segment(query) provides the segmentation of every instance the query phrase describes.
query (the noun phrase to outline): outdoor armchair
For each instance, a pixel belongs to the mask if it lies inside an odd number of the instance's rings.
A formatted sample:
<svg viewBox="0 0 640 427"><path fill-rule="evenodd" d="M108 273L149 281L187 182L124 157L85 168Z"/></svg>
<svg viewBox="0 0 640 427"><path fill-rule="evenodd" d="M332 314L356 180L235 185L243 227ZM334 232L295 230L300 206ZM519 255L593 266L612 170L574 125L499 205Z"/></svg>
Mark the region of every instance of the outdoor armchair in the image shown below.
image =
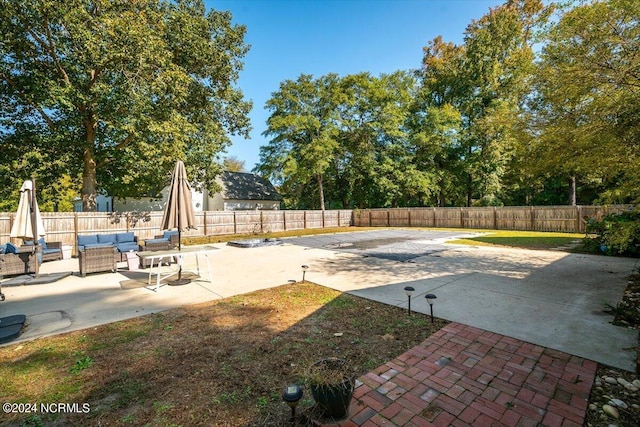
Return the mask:
<svg viewBox="0 0 640 427"><path fill-rule="evenodd" d="M86 248L78 252L79 268L81 276L84 277L89 273L100 272L105 272L109 271L113 272L117 272L117 263L116 258L119 254L115 246L106 246L104 247L100 247Z"/></svg>
<svg viewBox="0 0 640 427"><path fill-rule="evenodd" d="M36 257L31 248L27 250L19 248L9 243L0 247L0 276L4 277L5 276L27 274L35 273L36 265Z"/></svg>
<svg viewBox="0 0 640 427"><path fill-rule="evenodd" d="M39 247L38 245L39 251L38 258L39 262L54 261L63 259L62 246L62 242L48 242L43 238L38 240ZM25 249L33 249L33 241L25 241L21 248Z"/></svg>

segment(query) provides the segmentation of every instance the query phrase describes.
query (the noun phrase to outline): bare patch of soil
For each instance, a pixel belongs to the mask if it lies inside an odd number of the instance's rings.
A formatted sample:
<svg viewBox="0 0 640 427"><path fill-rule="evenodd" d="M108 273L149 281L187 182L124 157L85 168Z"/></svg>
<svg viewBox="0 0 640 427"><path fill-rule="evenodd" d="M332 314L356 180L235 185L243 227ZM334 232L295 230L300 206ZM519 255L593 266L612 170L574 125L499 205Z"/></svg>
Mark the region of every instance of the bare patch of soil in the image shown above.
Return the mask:
<svg viewBox="0 0 640 427"><path fill-rule="evenodd" d="M432 325L428 316L415 313L409 317L405 310L344 294L305 281L214 302L192 306L0 349L0 386L5 401L46 403L51 402L90 404L89 413L13 414L3 425L143 426L250 426L287 425L291 409L281 400L285 385L292 383L305 384L305 371L314 361L326 357L338 357L346 360L355 375L359 376L394 358L421 342L447 322L438 320ZM312 413L313 400L307 386L298 413Z"/></svg>

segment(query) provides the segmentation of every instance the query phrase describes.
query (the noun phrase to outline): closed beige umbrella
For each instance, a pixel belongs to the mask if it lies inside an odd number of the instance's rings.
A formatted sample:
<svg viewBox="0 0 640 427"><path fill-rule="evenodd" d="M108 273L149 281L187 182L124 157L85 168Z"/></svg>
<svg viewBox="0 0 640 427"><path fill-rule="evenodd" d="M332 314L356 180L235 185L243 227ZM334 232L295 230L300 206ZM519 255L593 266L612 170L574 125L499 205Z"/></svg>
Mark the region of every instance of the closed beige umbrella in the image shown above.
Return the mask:
<svg viewBox="0 0 640 427"><path fill-rule="evenodd" d="M195 217L192 202L192 194L185 167L183 161L177 161L172 175L170 187L161 225L161 230L167 230L178 229L178 247L181 251L181 232L192 229L197 229ZM182 279L181 275L182 271L182 262L179 267L178 280L170 283L174 285L189 283L188 279Z"/></svg>
<svg viewBox="0 0 640 427"><path fill-rule="evenodd" d="M27 180L22 185L20 192L21 194L18 208L14 222L10 232L10 237L19 238L25 240L33 240L35 253L37 257L38 238L45 237L46 234L40 212L38 207L37 200L35 193L35 185L33 181ZM38 274L38 262L36 262L36 277Z"/></svg>

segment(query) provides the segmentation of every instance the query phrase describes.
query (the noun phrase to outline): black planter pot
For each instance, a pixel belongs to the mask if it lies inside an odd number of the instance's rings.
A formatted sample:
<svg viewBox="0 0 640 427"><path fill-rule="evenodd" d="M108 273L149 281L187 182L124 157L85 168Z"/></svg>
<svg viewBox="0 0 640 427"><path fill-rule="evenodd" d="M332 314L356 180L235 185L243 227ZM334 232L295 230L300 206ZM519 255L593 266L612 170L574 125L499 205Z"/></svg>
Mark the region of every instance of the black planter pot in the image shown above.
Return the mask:
<svg viewBox="0 0 640 427"><path fill-rule="evenodd" d="M318 408L321 410L323 418L339 419L343 418L347 415L349 406L352 398L355 386L355 379L344 374L341 381L333 383L329 382L317 383L319 384L310 383L310 389ZM312 370L315 366L325 370L333 368L343 371L346 363L343 359L330 358L319 360L312 365Z"/></svg>

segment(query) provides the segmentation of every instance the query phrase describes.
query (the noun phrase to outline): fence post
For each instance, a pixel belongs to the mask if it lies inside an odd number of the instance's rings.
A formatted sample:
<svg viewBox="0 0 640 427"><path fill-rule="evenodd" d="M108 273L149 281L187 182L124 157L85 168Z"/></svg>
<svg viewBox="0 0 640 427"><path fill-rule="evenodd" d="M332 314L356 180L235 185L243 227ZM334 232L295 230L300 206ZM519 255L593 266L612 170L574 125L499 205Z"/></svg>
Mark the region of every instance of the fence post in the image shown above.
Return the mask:
<svg viewBox="0 0 640 427"><path fill-rule="evenodd" d="M463 215L464 212L462 207L460 207L460 222L461 228L465 228L464 220Z"/></svg>
<svg viewBox="0 0 640 427"><path fill-rule="evenodd" d="M390 227L391 226L390 217L390 209L387 209L387 227Z"/></svg>
<svg viewBox="0 0 640 427"><path fill-rule="evenodd" d="M233 214L233 233L236 234L237 234L237 223L236 216L236 212L234 209Z"/></svg>
<svg viewBox="0 0 640 427"><path fill-rule="evenodd" d="M434 228L438 228L437 219L437 214L436 216L437 210L436 212L436 207L433 207L433 226Z"/></svg>
<svg viewBox="0 0 640 427"><path fill-rule="evenodd" d="M494 230L496 230L498 229L497 222L497 208L495 205L493 208L493 226Z"/></svg>
<svg viewBox="0 0 640 427"><path fill-rule="evenodd" d="M264 227L263 212L264 211L260 210L260 225L261 233L264 233Z"/></svg>
<svg viewBox="0 0 640 427"><path fill-rule="evenodd" d="M283 216L283 226L285 232L287 230L286 221L286 211L284 210L282 210Z"/></svg>
<svg viewBox="0 0 640 427"><path fill-rule="evenodd" d="M325 226L325 210L320 211L322 212L322 227L324 230Z"/></svg>
<svg viewBox="0 0 640 427"><path fill-rule="evenodd" d="M78 215L75 211L74 214L74 241L73 245L74 249L74 252L77 256L78 252L77 248L78 234L79 233L78 226Z"/></svg>
<svg viewBox="0 0 640 427"><path fill-rule="evenodd" d="M203 211L204 231L204 236L207 236L208 234L207 213L206 215L206 212L208 211Z"/></svg>
<svg viewBox="0 0 640 427"><path fill-rule="evenodd" d="M408 226L411 227L412 227L411 216L411 209L409 208L407 209L408 213Z"/></svg>
<svg viewBox="0 0 640 427"><path fill-rule="evenodd" d="M303 212L303 228L306 229L307 227L307 212L305 209Z"/></svg>
<svg viewBox="0 0 640 427"><path fill-rule="evenodd" d="M535 211L534 206L531 206L530 209L530 228L532 231L536 231L535 220Z"/></svg>
<svg viewBox="0 0 640 427"><path fill-rule="evenodd" d="M579 233L582 232L582 221L581 206L577 205L579 206L576 206L576 224L577 226L575 231Z"/></svg>
<svg viewBox="0 0 640 427"><path fill-rule="evenodd" d="M371 228L372 224L372 213L371 209L368 210L369 221L369 225Z"/></svg>

